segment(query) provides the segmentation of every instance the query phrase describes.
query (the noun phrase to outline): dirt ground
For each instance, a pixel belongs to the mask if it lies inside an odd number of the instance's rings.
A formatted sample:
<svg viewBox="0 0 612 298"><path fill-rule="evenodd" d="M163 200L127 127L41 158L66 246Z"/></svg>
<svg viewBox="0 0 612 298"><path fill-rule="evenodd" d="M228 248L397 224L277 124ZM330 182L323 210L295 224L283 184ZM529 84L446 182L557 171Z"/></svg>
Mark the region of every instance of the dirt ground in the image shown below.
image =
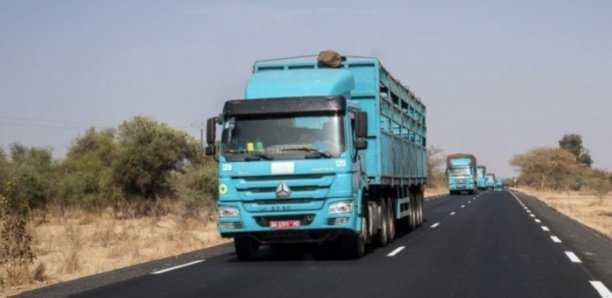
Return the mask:
<svg viewBox="0 0 612 298"><path fill-rule="evenodd" d="M518 190L533 196L562 213L595 230L607 236L612 239L612 192L605 195L598 195L587 192L572 192L568 191L564 192L540 191L527 188L519 188Z"/></svg>
<svg viewBox="0 0 612 298"><path fill-rule="evenodd" d="M97 214L76 209L64 211L63 217L58 210L51 210L44 213L39 211L34 213L28 229L32 239L32 248L36 258L29 269L30 273L19 280L6 281L0 288L0 298L29 290L90 275L217 245L229 240L222 239L218 233L214 219L209 213L203 211L194 216L188 217L170 213L159 216L133 217L122 218L109 209Z"/></svg>

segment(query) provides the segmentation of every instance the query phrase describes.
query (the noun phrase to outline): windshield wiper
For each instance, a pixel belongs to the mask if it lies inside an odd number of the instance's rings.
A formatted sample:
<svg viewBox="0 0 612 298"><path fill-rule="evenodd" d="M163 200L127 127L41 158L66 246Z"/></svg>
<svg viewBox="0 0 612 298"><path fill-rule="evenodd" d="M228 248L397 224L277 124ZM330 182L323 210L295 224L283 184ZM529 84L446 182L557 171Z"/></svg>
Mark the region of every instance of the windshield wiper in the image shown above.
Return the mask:
<svg viewBox="0 0 612 298"><path fill-rule="evenodd" d="M282 151L304 151L314 153L311 155L306 155L305 158L321 158L319 157L331 158L332 156L329 152L325 151L322 151L318 149L307 147L300 147L296 148L290 148L282 149Z"/></svg>
<svg viewBox="0 0 612 298"><path fill-rule="evenodd" d="M274 157L265 153L257 152L253 152L255 153L247 153L251 155L245 157L244 161L255 161L263 159L268 160L273 160L274 158Z"/></svg>

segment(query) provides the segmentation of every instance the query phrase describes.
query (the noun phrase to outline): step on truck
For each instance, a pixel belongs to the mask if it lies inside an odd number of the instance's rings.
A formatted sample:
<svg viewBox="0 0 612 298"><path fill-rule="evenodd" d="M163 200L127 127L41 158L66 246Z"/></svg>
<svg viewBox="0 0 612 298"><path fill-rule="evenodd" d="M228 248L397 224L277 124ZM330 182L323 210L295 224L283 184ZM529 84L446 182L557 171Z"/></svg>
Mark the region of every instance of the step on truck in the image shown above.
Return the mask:
<svg viewBox="0 0 612 298"><path fill-rule="evenodd" d="M458 153L447 156L447 168L446 172L448 181L448 187L450 195L459 194L465 191L471 194L476 193L476 157L471 154Z"/></svg>
<svg viewBox="0 0 612 298"><path fill-rule="evenodd" d="M226 101L221 114L207 121L207 154L218 158L218 230L223 237L233 237L237 257L243 261L256 259L260 246L287 243L335 243L347 258L359 258L364 255L366 244L384 246L395 238L396 229L412 230L423 223L423 193L427 175L426 132L426 108L422 101L388 72L376 58L344 57L333 51L323 51L319 55L261 61L256 62L243 99ZM215 136L217 127L221 130L221 140L216 142Z"/></svg>
<svg viewBox="0 0 612 298"><path fill-rule="evenodd" d="M482 165L478 165L476 169L477 189L480 190L485 190L487 189L486 180L486 176L485 178L486 172L486 166Z"/></svg>

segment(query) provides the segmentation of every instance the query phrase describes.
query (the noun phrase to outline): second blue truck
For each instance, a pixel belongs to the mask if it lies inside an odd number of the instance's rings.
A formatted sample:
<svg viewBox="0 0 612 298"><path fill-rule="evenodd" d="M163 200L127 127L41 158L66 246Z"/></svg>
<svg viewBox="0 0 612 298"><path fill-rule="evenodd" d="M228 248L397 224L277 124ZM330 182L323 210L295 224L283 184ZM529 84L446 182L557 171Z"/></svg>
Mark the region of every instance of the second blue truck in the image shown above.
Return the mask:
<svg viewBox="0 0 612 298"><path fill-rule="evenodd" d="M477 170L476 157L471 154L465 154L461 153L447 156L447 168L446 173L447 173L449 193L452 195L461 193L465 191L471 194L476 193L476 184Z"/></svg>

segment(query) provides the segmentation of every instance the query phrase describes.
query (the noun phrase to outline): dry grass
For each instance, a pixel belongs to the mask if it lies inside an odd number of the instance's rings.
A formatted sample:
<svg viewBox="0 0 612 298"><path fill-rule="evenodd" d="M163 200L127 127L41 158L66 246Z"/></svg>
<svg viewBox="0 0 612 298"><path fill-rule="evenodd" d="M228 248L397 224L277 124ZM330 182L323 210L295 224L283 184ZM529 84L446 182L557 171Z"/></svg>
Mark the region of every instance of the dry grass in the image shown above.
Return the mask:
<svg viewBox="0 0 612 298"><path fill-rule="evenodd" d="M606 235L612 239L612 194L600 195L592 193L582 192L571 192L569 191L563 192L541 191L525 188L520 188L518 190L536 197L553 208L585 225Z"/></svg>
<svg viewBox="0 0 612 298"><path fill-rule="evenodd" d="M440 187L435 187L429 188L429 187L425 189L425 197L437 196L438 195L444 194L448 194L448 188L445 186L438 186Z"/></svg>
<svg viewBox="0 0 612 298"><path fill-rule="evenodd" d="M132 213L120 214L110 209L95 213L87 212L78 209L41 211L35 212L28 229L32 239L32 249L37 257L24 276L19 277L20 282L0 286L0 298L40 287L77 278L183 253L215 245L227 241L222 239L217 231L214 219L209 212L201 210L193 217L185 217L180 206L165 206L167 212L163 212L150 217L139 217Z"/></svg>

